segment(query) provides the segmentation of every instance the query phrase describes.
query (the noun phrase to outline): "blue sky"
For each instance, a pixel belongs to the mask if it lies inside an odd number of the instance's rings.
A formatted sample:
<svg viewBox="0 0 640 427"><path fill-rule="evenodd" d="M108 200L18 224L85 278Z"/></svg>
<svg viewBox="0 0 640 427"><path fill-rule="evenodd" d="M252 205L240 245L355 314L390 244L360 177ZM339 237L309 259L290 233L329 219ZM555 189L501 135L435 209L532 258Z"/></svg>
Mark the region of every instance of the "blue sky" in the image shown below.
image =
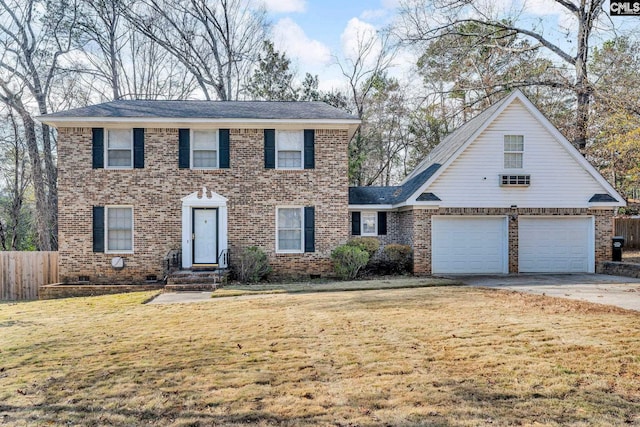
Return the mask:
<svg viewBox="0 0 640 427"><path fill-rule="evenodd" d="M301 77L308 71L319 75L322 88L327 89L336 86L340 80L340 71L335 65L335 57L342 58L357 35L375 31L387 25L393 17L398 6L398 0L265 0L273 24L272 37L277 50L285 51L298 70Z"/></svg>
<svg viewBox="0 0 640 427"><path fill-rule="evenodd" d="M321 89L328 89L341 86L342 81L339 69L335 64L337 58L343 60L353 46L357 37L372 33L390 24L396 18L400 0L264 0L273 25L272 38L277 49L286 53L302 77L306 71L319 75ZM564 35L566 29L575 34L576 20L553 0L475 0L479 4L485 4L497 10L512 11L521 11L522 26L544 28L545 36L565 49L572 50L572 44L567 42ZM621 32L640 34L640 17L613 17L612 20ZM409 71L416 58L408 52L404 52L396 58L397 67L392 72L400 75ZM612 37L613 33L608 31L593 39L593 45ZM609 11L609 1L604 4L605 11Z"/></svg>

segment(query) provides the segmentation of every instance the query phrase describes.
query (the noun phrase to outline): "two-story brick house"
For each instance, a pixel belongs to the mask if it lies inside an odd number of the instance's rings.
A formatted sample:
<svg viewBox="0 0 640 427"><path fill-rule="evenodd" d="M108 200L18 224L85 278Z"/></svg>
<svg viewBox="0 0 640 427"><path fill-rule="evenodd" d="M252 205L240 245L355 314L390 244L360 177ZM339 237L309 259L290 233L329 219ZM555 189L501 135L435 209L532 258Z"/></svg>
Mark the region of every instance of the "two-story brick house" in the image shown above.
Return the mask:
<svg viewBox="0 0 640 427"><path fill-rule="evenodd" d="M138 283L163 276L165 256L171 251L182 251L182 268L226 266L228 255L254 245L264 249L276 274L325 274L331 271L330 252L348 239L348 143L360 123L357 118L325 104L314 102L123 101L116 101L42 116L40 120L58 129L59 246L60 280L67 283Z"/></svg>
<svg viewBox="0 0 640 427"><path fill-rule="evenodd" d="M230 255L250 245L264 248L276 273L283 275L332 274L330 251L355 235L377 236L383 244L398 243L412 246L415 274L498 274L536 272L596 272L598 262L611 258L612 218L617 207L626 205L624 199L519 90L515 91L447 136L400 185L387 187L348 187L348 143L359 125L359 119L322 103L289 102L119 101L43 116L40 120L58 128L60 278L63 282L134 283L160 277L164 273L163 260L168 251L182 251L182 268L226 266Z"/></svg>

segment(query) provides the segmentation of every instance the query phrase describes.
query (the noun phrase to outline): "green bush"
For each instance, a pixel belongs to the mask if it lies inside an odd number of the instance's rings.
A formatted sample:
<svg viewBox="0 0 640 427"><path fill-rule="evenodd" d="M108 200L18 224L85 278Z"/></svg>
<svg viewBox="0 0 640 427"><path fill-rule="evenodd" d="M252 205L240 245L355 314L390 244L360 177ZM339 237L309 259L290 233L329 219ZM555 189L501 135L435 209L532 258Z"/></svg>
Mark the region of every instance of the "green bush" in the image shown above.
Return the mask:
<svg viewBox="0 0 640 427"><path fill-rule="evenodd" d="M347 280L355 278L360 270L365 266L369 260L369 254L364 250L356 246L346 244L337 247L331 254L334 265L334 269L340 278Z"/></svg>
<svg viewBox="0 0 640 427"><path fill-rule="evenodd" d="M348 241L347 244L349 246L357 247L364 251L368 253L370 259L372 259L379 249L380 247L380 242L377 238L373 237L356 237Z"/></svg>
<svg viewBox="0 0 640 427"><path fill-rule="evenodd" d="M260 248L255 246L251 246L243 249L239 256L234 268L235 277L242 283L255 283L265 278L271 271L266 253Z"/></svg>
<svg viewBox="0 0 640 427"><path fill-rule="evenodd" d="M390 273L405 273L411 271L413 250L409 245L393 244L388 244L383 249L383 257L387 264L387 268Z"/></svg>

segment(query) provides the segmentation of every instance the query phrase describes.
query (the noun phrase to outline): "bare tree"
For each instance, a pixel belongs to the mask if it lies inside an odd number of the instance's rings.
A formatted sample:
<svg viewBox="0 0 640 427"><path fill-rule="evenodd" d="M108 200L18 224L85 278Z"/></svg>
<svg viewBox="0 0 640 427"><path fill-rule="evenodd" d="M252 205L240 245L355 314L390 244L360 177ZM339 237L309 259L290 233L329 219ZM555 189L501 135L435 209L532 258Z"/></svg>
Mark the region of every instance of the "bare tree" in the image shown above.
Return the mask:
<svg viewBox="0 0 640 427"><path fill-rule="evenodd" d="M365 30L357 33L356 42L352 52L348 52L342 60L335 59L343 75L346 79L354 112L360 119L364 119L369 99L374 89L377 77L381 76L392 66L396 51L389 34L382 34ZM372 150L369 146L370 141L365 137L366 123L365 121L356 133L349 146L349 156L350 160L349 169L350 181L356 185L372 185L371 181L367 179L365 164L368 153Z"/></svg>
<svg viewBox="0 0 640 427"><path fill-rule="evenodd" d="M238 98L245 81L248 77L266 36L267 23L265 10L249 0L220 0L215 2L204 0L138 0L135 5L125 10L127 18L133 27L163 48L180 61L187 70L192 74L206 99L234 100Z"/></svg>
<svg viewBox="0 0 640 427"><path fill-rule="evenodd" d="M194 78L187 72L180 62L167 51L156 43L137 31L125 18L124 13L133 3L129 0L91 0L85 1L77 24L80 29L77 40L78 46L83 55L78 57L74 64L74 71L79 72L90 92L98 92L103 99L120 99L124 98L139 99L185 99L194 91ZM105 85L97 84L91 79L96 79Z"/></svg>
<svg viewBox="0 0 640 427"><path fill-rule="evenodd" d="M576 97L574 144L580 148L584 148L587 141L590 103L592 99L587 66L589 56L591 51L590 44L597 27L606 15L603 10L604 0L549 0L550 7L555 6L573 16L577 24L576 28L564 28L565 35L574 52L554 41L546 34L543 27L527 27L517 19L521 11L516 11L510 16L496 12L490 3L483 3L470 0L406 0L403 4L401 33L405 40L414 43L428 42L453 35L473 37L485 40L484 45L490 47L500 47L502 38L514 35L530 41L527 49L542 49L554 56L562 64L574 69L574 80L570 82L564 81L549 81L539 83L571 89ZM461 32L460 28L468 28L469 32Z"/></svg>
<svg viewBox="0 0 640 427"><path fill-rule="evenodd" d="M2 130L6 131L0 140L0 175L2 179L0 187L5 189L6 193L0 196L0 249L5 250L21 250L20 243L26 240L26 218L23 212L26 191L30 183L28 172L27 156L20 127L12 111L10 109L4 118L9 126Z"/></svg>
<svg viewBox="0 0 640 427"><path fill-rule="evenodd" d="M57 196L56 181L57 173L54 156L55 148L50 129L47 125L36 125L32 113L48 114L47 100L52 88L52 83L58 70L58 63L61 56L70 50L70 45L77 12L76 4L71 1L11 0L0 0L0 101L15 111L20 118L30 159L36 206L36 226L38 238L38 250L49 250L57 248Z"/></svg>

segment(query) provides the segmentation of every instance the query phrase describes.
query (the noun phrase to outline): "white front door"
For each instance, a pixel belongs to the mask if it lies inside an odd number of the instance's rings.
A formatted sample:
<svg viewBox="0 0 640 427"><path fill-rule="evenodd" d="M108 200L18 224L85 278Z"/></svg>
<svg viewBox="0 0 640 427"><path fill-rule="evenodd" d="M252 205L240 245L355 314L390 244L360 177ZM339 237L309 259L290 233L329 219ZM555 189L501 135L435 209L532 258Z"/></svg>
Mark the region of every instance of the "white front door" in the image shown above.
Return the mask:
<svg viewBox="0 0 640 427"><path fill-rule="evenodd" d="M217 264L218 232L217 218L218 209L212 208L193 208L193 233L192 237L193 247L193 264Z"/></svg>

